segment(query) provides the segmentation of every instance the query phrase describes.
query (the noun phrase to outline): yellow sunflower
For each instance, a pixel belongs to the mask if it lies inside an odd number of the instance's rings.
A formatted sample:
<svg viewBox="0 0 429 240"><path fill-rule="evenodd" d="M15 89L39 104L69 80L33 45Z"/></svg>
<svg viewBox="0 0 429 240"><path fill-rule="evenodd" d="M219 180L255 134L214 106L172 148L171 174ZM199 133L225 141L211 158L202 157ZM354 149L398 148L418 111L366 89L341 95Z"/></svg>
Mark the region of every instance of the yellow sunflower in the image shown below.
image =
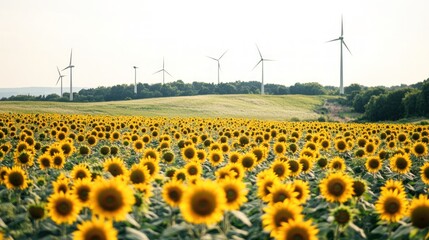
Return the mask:
<svg viewBox="0 0 429 240"><path fill-rule="evenodd" d="M132 189L123 181L119 178L114 178L109 180L100 180L94 183L91 190L89 194L89 200L91 208L94 214L97 214L108 219L113 219L117 221L125 220L127 213L130 212L135 201Z"/></svg>
<svg viewBox="0 0 429 240"><path fill-rule="evenodd" d="M232 163L237 163L239 160L241 156L241 153L236 151L232 151L234 152L229 152L229 162Z"/></svg>
<svg viewBox="0 0 429 240"><path fill-rule="evenodd" d="M109 173L114 177L127 175L127 169L122 159L117 157L113 157L113 158L106 159L103 165L104 167L104 171Z"/></svg>
<svg viewBox="0 0 429 240"><path fill-rule="evenodd" d="M75 165L72 170L71 173L71 178L75 180L80 179L89 178L90 180L91 176L91 173L88 167L85 163L80 163L82 164Z"/></svg>
<svg viewBox="0 0 429 240"><path fill-rule="evenodd" d="M3 167L0 167L0 184L4 183L7 173L7 172L11 169L5 166L1 166Z"/></svg>
<svg viewBox="0 0 429 240"><path fill-rule="evenodd" d="M52 160L50 155L48 154L43 154L38 157L37 161L39 164L40 169L44 170L50 168L52 165Z"/></svg>
<svg viewBox="0 0 429 240"><path fill-rule="evenodd" d="M54 193L58 193L62 192L64 193L68 193L69 189L69 179L67 178L59 178L54 182L53 183L53 187Z"/></svg>
<svg viewBox="0 0 429 240"><path fill-rule="evenodd" d="M92 183L90 178L84 178L82 179L78 179L74 181L73 187L71 191L72 194L79 200L83 207L84 206L89 206L89 194L91 190Z"/></svg>
<svg viewBox="0 0 429 240"><path fill-rule="evenodd" d="M186 170L182 168L182 169L177 170L175 171L172 179L176 181L178 181L183 182L187 180L187 175Z"/></svg>
<svg viewBox="0 0 429 240"><path fill-rule="evenodd" d="M385 220L391 222L397 222L405 216L407 208L408 203L404 193L400 193L396 190L392 191L388 191L381 193L379 198L375 205L376 212L380 215L380 219Z"/></svg>
<svg viewBox="0 0 429 240"><path fill-rule="evenodd" d="M167 150L168 151L164 151L162 155L162 160L166 162L167 163L171 164L174 163L175 159L175 155L173 151Z"/></svg>
<svg viewBox="0 0 429 240"><path fill-rule="evenodd" d="M429 184L429 162L426 162L420 169L420 173L421 179L425 184Z"/></svg>
<svg viewBox="0 0 429 240"><path fill-rule="evenodd" d="M64 166L66 159L62 152L61 153L57 153L53 154L51 158L52 160L52 167L58 169L62 169Z"/></svg>
<svg viewBox="0 0 429 240"><path fill-rule="evenodd" d="M297 177L302 171L303 165L298 161L294 159L290 159L286 162L289 164L290 174L290 176L295 177Z"/></svg>
<svg viewBox="0 0 429 240"><path fill-rule="evenodd" d="M301 166L302 164L301 172L304 173L308 173L312 170L313 164L313 159L310 157L306 155L302 155L304 156L300 156L298 160L300 164Z"/></svg>
<svg viewBox="0 0 429 240"><path fill-rule="evenodd" d="M162 188L162 196L165 202L171 206L172 207L176 207L180 205L184 191L185 187L184 187L183 183L182 183L178 181L171 181L166 183L165 183Z"/></svg>
<svg viewBox="0 0 429 240"><path fill-rule="evenodd" d="M337 172L330 174L321 181L319 185L322 195L327 201L332 202L338 202L342 203L345 202L352 197L353 191L353 180L350 176L346 175L341 172Z"/></svg>
<svg viewBox="0 0 429 240"><path fill-rule="evenodd" d="M198 224L213 224L218 222L222 219L225 208L226 200L225 194L221 187L217 183L210 181L200 181L193 185L189 186L184 193L183 198L180 204L180 209L183 216L186 221L191 223Z"/></svg>
<svg viewBox="0 0 429 240"><path fill-rule="evenodd" d="M299 193L294 191L294 187L292 184L288 183L284 184L279 181L275 181L270 189L270 193L268 197L266 198L270 204L274 204L278 202L282 202L288 199L297 203L298 204L299 202L296 197L300 194Z"/></svg>
<svg viewBox="0 0 429 240"><path fill-rule="evenodd" d="M336 139L334 145L336 150L341 153L342 152L343 152L347 151L348 147L347 142L343 139Z"/></svg>
<svg viewBox="0 0 429 240"><path fill-rule="evenodd" d="M411 221L412 226L413 226L420 229L428 228L429 226L429 200L427 196L422 194L420 194L418 198L413 198L410 205L408 209L408 215Z"/></svg>
<svg viewBox="0 0 429 240"><path fill-rule="evenodd" d="M186 173L188 177L189 178L199 178L202 173L202 167L200 163L198 162L190 161L192 162L188 162L184 167L185 171L186 169Z"/></svg>
<svg viewBox="0 0 429 240"><path fill-rule="evenodd" d="M117 238L117 231L113 226L112 222L111 221L107 221L101 218L99 218L93 217L92 220L89 220L82 223L77 226L78 229L73 233L74 239L77 240L100 239L107 240L116 240Z"/></svg>
<svg viewBox="0 0 429 240"><path fill-rule="evenodd" d="M280 181L275 173L271 171L264 171L258 174L258 179L256 183L258 187L258 194L257 192L258 197L262 199L263 201L268 202L269 200L270 195L272 186L276 183ZM265 176L260 176L263 174Z"/></svg>
<svg viewBox="0 0 429 240"><path fill-rule="evenodd" d="M264 208L264 214L261 218L264 230L272 234L269 235L274 236L283 224L288 222L291 220L302 220L303 218L302 212L303 208L295 203L297 202L291 202L289 199L283 202L279 202Z"/></svg>
<svg viewBox="0 0 429 240"><path fill-rule="evenodd" d="M246 171L251 171L255 166L257 162L257 158L254 153L250 152L248 152L241 156L241 157L238 162L241 164Z"/></svg>
<svg viewBox="0 0 429 240"><path fill-rule="evenodd" d="M147 169L147 168L140 164L134 164L129 171L128 177L130 182L136 189L140 190L140 189L145 187L148 182L150 182L150 175L148 170Z"/></svg>
<svg viewBox="0 0 429 240"><path fill-rule="evenodd" d="M133 140L133 145L132 145L134 150L139 153L143 152L144 151L144 147L145 145L143 141L139 139L138 139L134 141Z"/></svg>
<svg viewBox="0 0 429 240"><path fill-rule="evenodd" d="M248 201L247 200L246 196L248 192L248 191L245 184L240 180L238 180L231 178L226 178L220 182L220 185L223 189L225 193L226 199L225 209L228 210L238 210L241 206L243 204Z"/></svg>
<svg viewBox="0 0 429 240"><path fill-rule="evenodd" d="M18 166L15 166L10 169L7 169L7 171L4 176L4 182L7 188L10 189L20 189L22 190L27 188L28 186L28 179L27 174L22 168Z"/></svg>
<svg viewBox="0 0 429 240"><path fill-rule="evenodd" d="M428 153L428 148L426 144L422 142L418 142L414 143L411 150L414 155L419 157L426 156Z"/></svg>
<svg viewBox="0 0 429 240"><path fill-rule="evenodd" d="M22 152L16 151L14 154L14 161L15 165L20 166L29 166L31 167L34 163L34 156L32 152L26 150L20 151Z"/></svg>
<svg viewBox="0 0 429 240"><path fill-rule="evenodd" d="M274 154L279 155L279 156L284 155L287 150L287 148L285 144L286 143L280 142L276 142L273 147Z"/></svg>
<svg viewBox="0 0 429 240"><path fill-rule="evenodd" d="M279 239L283 240L284 239L292 239L313 240L317 240L317 233L319 232L317 228L313 225L311 220L306 221L300 220L290 220L279 228L274 237L275 237L276 240Z"/></svg>
<svg viewBox="0 0 429 240"><path fill-rule="evenodd" d="M146 167L149 172L150 178L153 179L157 178L158 176L159 170L160 172L159 162L156 161L150 158L143 158L140 162L141 165L145 167Z"/></svg>
<svg viewBox="0 0 429 240"><path fill-rule="evenodd" d="M213 166L216 166L220 164L224 161L224 156L222 151L220 150L211 150L209 153L208 157L210 162Z"/></svg>
<svg viewBox="0 0 429 240"><path fill-rule="evenodd" d="M358 198L362 196L367 190L367 183L363 180L359 179L355 179L353 182L353 196Z"/></svg>
<svg viewBox="0 0 429 240"><path fill-rule="evenodd" d="M185 161L189 161L196 160L197 156L197 151L193 145L189 145L183 148L182 147L181 153L182 157Z"/></svg>
<svg viewBox="0 0 429 240"><path fill-rule="evenodd" d="M58 192L60 193L55 193L49 197L48 202L48 207L49 215L54 222L58 224L66 223L71 224L76 220L81 209L81 205L74 195L68 194L62 192Z"/></svg>
<svg viewBox="0 0 429 240"><path fill-rule="evenodd" d="M365 165L366 168L368 172L373 173L377 173L382 167L382 163L381 159L377 156L373 156L368 158L367 159Z"/></svg>
<svg viewBox="0 0 429 240"><path fill-rule="evenodd" d="M290 171L289 164L288 162L281 161L280 159L276 159L271 165L271 167L270 167L275 174L277 175L280 180L282 180L286 179L289 175Z"/></svg>
<svg viewBox="0 0 429 240"><path fill-rule="evenodd" d="M241 180L244 176L245 175L245 171L242 165L238 163L234 163L230 162L226 167L229 171L230 172L231 172L233 176L232 176L233 178Z"/></svg>
<svg viewBox="0 0 429 240"><path fill-rule="evenodd" d="M156 149L152 148L148 148L144 150L143 154L143 158L150 158L150 159L155 161L155 162L159 161L160 158L159 153Z"/></svg>
<svg viewBox="0 0 429 240"><path fill-rule="evenodd" d="M308 182L297 179L299 180L293 180L292 184L294 192L298 193L298 196L297 194L296 198L301 204L303 204L306 202L310 195L310 187L308 183Z"/></svg>
<svg viewBox="0 0 429 240"><path fill-rule="evenodd" d="M339 157L334 157L329 163L329 169L333 170L334 171L345 171L346 169L346 164L343 158Z"/></svg>
<svg viewBox="0 0 429 240"><path fill-rule="evenodd" d="M390 160L390 166L392 170L401 174L405 174L409 172L411 168L412 163L410 159L408 154L395 154Z"/></svg>
<svg viewBox="0 0 429 240"><path fill-rule="evenodd" d="M202 163L206 160L207 156L207 154L205 150L203 149L198 149L196 152L198 161L201 163Z"/></svg>
<svg viewBox="0 0 429 240"><path fill-rule="evenodd" d="M381 194L385 194L383 193L389 191L393 191L397 190L399 194L405 193L405 189L403 185L402 181L392 180L394 179L388 179L383 187L381 187Z"/></svg>

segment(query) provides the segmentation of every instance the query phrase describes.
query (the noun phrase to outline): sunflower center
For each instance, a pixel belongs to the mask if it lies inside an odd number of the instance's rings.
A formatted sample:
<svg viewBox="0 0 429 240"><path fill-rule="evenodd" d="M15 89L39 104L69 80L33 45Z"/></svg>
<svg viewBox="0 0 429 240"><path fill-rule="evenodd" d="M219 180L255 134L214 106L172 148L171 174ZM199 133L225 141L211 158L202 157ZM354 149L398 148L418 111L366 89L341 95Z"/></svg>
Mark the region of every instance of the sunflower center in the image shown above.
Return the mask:
<svg viewBox="0 0 429 240"><path fill-rule="evenodd" d="M214 154L213 156L212 154L212 161L217 163L218 162L221 160L220 156L218 154Z"/></svg>
<svg viewBox="0 0 429 240"><path fill-rule="evenodd" d="M44 158L44 159L41 160L41 164L45 167L50 167L50 163L49 159Z"/></svg>
<svg viewBox="0 0 429 240"><path fill-rule="evenodd" d="M339 162L334 162L333 164L333 168L337 170L341 169L342 164Z"/></svg>
<svg viewBox="0 0 429 240"><path fill-rule="evenodd" d="M170 189L168 193L169 198L173 201L175 202L179 202L181 198L182 195L180 190L178 189Z"/></svg>
<svg viewBox="0 0 429 240"><path fill-rule="evenodd" d="M105 189L99 193L98 198L98 203L102 209L106 210L107 211L113 212L119 209L123 206L123 199L121 193L115 189L112 189L108 188L110 189Z"/></svg>
<svg viewBox="0 0 429 240"><path fill-rule="evenodd" d="M274 172L280 177L284 175L285 171L285 167L282 165L276 165L274 168Z"/></svg>
<svg viewBox="0 0 429 240"><path fill-rule="evenodd" d="M344 150L346 147L346 145L344 141L341 141L337 143L337 148L340 150Z"/></svg>
<svg viewBox="0 0 429 240"><path fill-rule="evenodd" d="M429 167L426 167L423 172L425 177L429 179Z"/></svg>
<svg viewBox="0 0 429 240"><path fill-rule="evenodd" d="M133 184L137 184L142 183L145 181L145 177L142 171L140 170L135 170L131 172L130 176L130 180L131 180Z"/></svg>
<svg viewBox="0 0 429 240"><path fill-rule="evenodd" d="M264 187L264 191L265 195L267 195L271 193L271 191L269 189L272 187L273 183L274 182L269 181L271 182L266 182L266 183Z"/></svg>
<svg viewBox="0 0 429 240"><path fill-rule="evenodd" d="M57 156L56 158L55 156L53 161L55 165L60 166L62 164L63 160L61 157Z"/></svg>
<svg viewBox="0 0 429 240"><path fill-rule="evenodd" d="M58 213L63 216L65 216L69 214L72 210L73 205L72 204L71 202L67 200L63 200L58 203L57 204L55 208L57 212Z"/></svg>
<svg viewBox="0 0 429 240"><path fill-rule="evenodd" d="M275 194L273 197L273 201L274 203L279 202L283 202L287 197L288 199L288 195L284 192L282 192Z"/></svg>
<svg viewBox="0 0 429 240"><path fill-rule="evenodd" d="M193 148L187 148L189 149L185 149L184 154L186 157L186 158L191 159L195 156L195 152Z"/></svg>
<svg viewBox="0 0 429 240"><path fill-rule="evenodd" d="M78 197L82 202L86 202L89 198L89 196L90 188L87 186L82 186L78 189L77 193Z"/></svg>
<svg viewBox="0 0 429 240"><path fill-rule="evenodd" d="M369 165L371 169L376 169L378 168L380 164L379 161L378 161L374 159L373 159L369 161Z"/></svg>
<svg viewBox="0 0 429 240"><path fill-rule="evenodd" d="M290 170L293 172L297 172L299 169L299 163L295 161L289 161Z"/></svg>
<svg viewBox="0 0 429 240"><path fill-rule="evenodd" d="M192 197L191 204L192 211L198 215L203 216L207 216L213 213L216 207L215 197L210 194L207 194L206 192L202 192L198 194L197 194Z"/></svg>
<svg viewBox="0 0 429 240"><path fill-rule="evenodd" d="M393 214L397 213L400 208L400 206L398 202L394 199L390 200L392 201L386 201L385 205L385 209L389 214Z"/></svg>
<svg viewBox="0 0 429 240"><path fill-rule="evenodd" d="M252 167L254 163L254 162L253 158L249 157L245 157L242 159L242 163L243 167L248 168Z"/></svg>
<svg viewBox="0 0 429 240"><path fill-rule="evenodd" d="M113 163L109 165L108 170L112 175L113 176L115 177L119 175L123 174L123 170L122 170L121 166L115 163Z"/></svg>
<svg viewBox="0 0 429 240"><path fill-rule="evenodd" d="M292 229L292 231L288 235L287 239L290 240L308 240L309 238L308 234L306 233L304 229Z"/></svg>
<svg viewBox="0 0 429 240"><path fill-rule="evenodd" d="M186 180L186 174L182 172L179 172L176 177L177 180L182 180L182 181Z"/></svg>
<svg viewBox="0 0 429 240"><path fill-rule="evenodd" d="M90 229L88 229L84 237L84 239L93 240L106 240L107 238L105 233L106 232L101 229L97 227L93 227Z"/></svg>
<svg viewBox="0 0 429 240"><path fill-rule="evenodd" d="M26 153L22 153L21 155L20 153L18 160L19 158L20 163L25 164L27 164L30 160L30 156Z"/></svg>
<svg viewBox="0 0 429 240"><path fill-rule="evenodd" d="M277 145L275 149L276 153L283 153L284 149L284 147L283 146L279 144L280 145Z"/></svg>
<svg viewBox="0 0 429 240"><path fill-rule="evenodd" d="M280 209L274 216L274 220L275 224L277 227L281 227L283 225L281 224L287 222L291 219L294 219L294 214L287 209Z"/></svg>
<svg viewBox="0 0 429 240"><path fill-rule="evenodd" d="M418 206L420 207L416 207L410 214L411 221L413 226L414 226L421 229L426 228L429 226L429 207L427 206Z"/></svg>
<svg viewBox="0 0 429 240"><path fill-rule="evenodd" d="M18 187L24 184L24 177L21 173L17 172L13 172L8 175L9 184L10 182L14 187Z"/></svg>
<svg viewBox="0 0 429 240"><path fill-rule="evenodd" d="M348 211L343 209L339 209L335 214L335 221L341 225L343 225L347 224L350 220L350 215Z"/></svg>
<svg viewBox="0 0 429 240"><path fill-rule="evenodd" d="M87 177L86 173L84 172L86 171L80 170L76 173L76 178L78 179L82 179Z"/></svg>
<svg viewBox="0 0 429 240"><path fill-rule="evenodd" d="M45 211L43 207L37 206L30 206L28 210L28 211L30 215L33 219L40 219L44 217L45 213Z"/></svg>
<svg viewBox="0 0 429 240"><path fill-rule="evenodd" d="M341 196L344 192L345 189L343 184L341 182L337 182L338 181L334 182L331 182L333 183L329 184L328 188L330 193L335 196L337 197Z"/></svg>
<svg viewBox="0 0 429 240"><path fill-rule="evenodd" d="M192 166L188 168L188 171L189 175L196 175L197 173L198 172L196 167L194 166Z"/></svg>
<svg viewBox="0 0 429 240"><path fill-rule="evenodd" d="M402 170L407 168L408 164L408 162L406 161L407 160L401 157L399 157L396 161L397 168Z"/></svg>
<svg viewBox="0 0 429 240"><path fill-rule="evenodd" d="M299 194L295 197L298 199L302 199L301 198L303 195L303 189L302 189L299 187L295 186L294 192L298 193Z"/></svg>
<svg viewBox="0 0 429 240"><path fill-rule="evenodd" d="M227 202L229 203L233 202L237 199L238 195L236 191L237 190L232 189L228 189L226 192L226 194Z"/></svg>
<svg viewBox="0 0 429 240"><path fill-rule="evenodd" d="M153 162L146 162L144 165L146 166L148 170L150 175L153 175L155 171L155 167Z"/></svg>
<svg viewBox="0 0 429 240"><path fill-rule="evenodd" d="M360 197L361 196L362 196L365 191L365 187L364 183L363 183L359 181L355 181L353 182L354 196Z"/></svg>
<svg viewBox="0 0 429 240"><path fill-rule="evenodd" d="M68 186L64 184L61 184L58 188L58 192L61 192L66 193L68 189Z"/></svg>
<svg viewBox="0 0 429 240"><path fill-rule="evenodd" d="M424 145L420 144L419 144L414 147L414 151L419 155L423 154L425 152L425 148Z"/></svg>

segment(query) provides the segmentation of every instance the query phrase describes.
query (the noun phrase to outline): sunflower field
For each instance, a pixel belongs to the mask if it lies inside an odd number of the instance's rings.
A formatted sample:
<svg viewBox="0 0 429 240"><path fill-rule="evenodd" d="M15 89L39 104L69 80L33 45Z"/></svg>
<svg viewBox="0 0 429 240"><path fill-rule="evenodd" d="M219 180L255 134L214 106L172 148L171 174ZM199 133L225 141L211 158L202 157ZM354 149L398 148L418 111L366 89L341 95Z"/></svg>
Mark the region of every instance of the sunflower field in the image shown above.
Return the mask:
<svg viewBox="0 0 429 240"><path fill-rule="evenodd" d="M428 195L429 173L428 149L429 127L410 124L376 124L263 121L259 120L224 118L209 119L199 118L130 117L83 115L19 114L0 114L0 239L256 239L424 239L429 237L429 200Z"/></svg>

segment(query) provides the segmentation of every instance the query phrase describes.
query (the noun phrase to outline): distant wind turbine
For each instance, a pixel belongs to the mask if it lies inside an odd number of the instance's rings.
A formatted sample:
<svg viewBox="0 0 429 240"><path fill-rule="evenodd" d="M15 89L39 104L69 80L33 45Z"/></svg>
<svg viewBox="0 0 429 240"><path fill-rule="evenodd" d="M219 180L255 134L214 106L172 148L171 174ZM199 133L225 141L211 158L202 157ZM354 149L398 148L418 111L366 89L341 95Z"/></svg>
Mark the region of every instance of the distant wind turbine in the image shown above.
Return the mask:
<svg viewBox="0 0 429 240"><path fill-rule="evenodd" d="M67 76L65 75L61 75L61 73L58 67L57 65L57 72L58 70L59 77L56 83L56 86L61 79L61 92L60 90L61 94L61 98L63 95L63 82L62 80L64 76Z"/></svg>
<svg viewBox="0 0 429 240"><path fill-rule="evenodd" d="M261 90L261 95L264 95L264 61L273 61L275 60L265 59L264 59L260 51L258 46L256 45L258 51L260 56L260 60L259 61L252 70L253 70L261 63L262 69L262 73Z"/></svg>
<svg viewBox="0 0 429 240"><path fill-rule="evenodd" d="M339 38L328 41L329 42L338 41L339 39L340 43L340 95L344 95L343 77L343 45L346 47L350 54L351 54L351 52L347 46L344 40L343 33L343 17L341 17L341 34Z"/></svg>
<svg viewBox="0 0 429 240"><path fill-rule="evenodd" d="M221 70L220 64L220 60L225 54L228 50L227 50L218 58L217 59L212 57L208 56L207 57L216 61L217 61L218 65L218 84L220 84L220 68Z"/></svg>
<svg viewBox="0 0 429 240"><path fill-rule="evenodd" d="M136 75L136 70L138 67L137 66L133 66L133 67L135 71L135 80L134 93L137 94L137 90Z"/></svg>
<svg viewBox="0 0 429 240"><path fill-rule="evenodd" d="M165 70L165 66L164 59L163 57L163 65L162 69L152 74L158 74L156 73L162 72L163 74L163 84L165 84L165 73L166 73L172 77L174 77L169 73L167 73L169 72Z"/></svg>
<svg viewBox="0 0 429 240"><path fill-rule="evenodd" d="M73 101L73 97L72 82L72 69L76 66L72 65L72 49L71 51L70 58L70 62L68 66L61 71L63 71L67 69L70 69L70 101Z"/></svg>

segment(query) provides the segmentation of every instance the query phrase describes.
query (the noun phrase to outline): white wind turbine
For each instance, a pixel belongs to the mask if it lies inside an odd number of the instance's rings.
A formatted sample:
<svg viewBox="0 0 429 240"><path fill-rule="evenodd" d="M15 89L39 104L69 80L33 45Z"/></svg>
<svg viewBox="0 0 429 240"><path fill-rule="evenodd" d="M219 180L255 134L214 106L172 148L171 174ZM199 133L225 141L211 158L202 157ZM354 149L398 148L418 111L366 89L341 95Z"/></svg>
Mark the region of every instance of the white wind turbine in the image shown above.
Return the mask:
<svg viewBox="0 0 429 240"><path fill-rule="evenodd" d="M169 73L167 73L169 72L165 70L165 66L164 59L163 57L163 65L162 69L152 74L158 74L156 73L162 72L163 74L163 84L165 84L165 73L166 73L172 77L174 77Z"/></svg>
<svg viewBox="0 0 429 240"><path fill-rule="evenodd" d="M133 67L135 71L135 82L134 89L134 93L137 94L137 90L136 75L136 70L138 67L137 66L133 66Z"/></svg>
<svg viewBox="0 0 429 240"><path fill-rule="evenodd" d="M220 84L220 68L221 70L220 64L220 60L225 54L228 50L227 50L218 58L217 59L212 57L208 56L207 57L216 61L217 61L218 65L218 84Z"/></svg>
<svg viewBox="0 0 429 240"><path fill-rule="evenodd" d="M65 75L61 75L61 73L58 67L57 68L57 72L58 70L59 77L56 83L56 86L61 79L61 95L60 95L62 98L63 94L63 81L62 81L64 76L67 76Z"/></svg>
<svg viewBox="0 0 429 240"><path fill-rule="evenodd" d="M341 16L341 34L339 38L328 41L329 42L338 41L339 39L340 43L340 95L343 95L344 93L343 76L343 45L346 47L350 54L351 54L351 52L347 46L344 40L343 33L343 19Z"/></svg>
<svg viewBox="0 0 429 240"><path fill-rule="evenodd" d="M274 61L269 59L264 59L260 51L258 46L256 45L258 52L260 56L260 60L258 62L252 70L253 70L261 63L262 70L262 74L261 89L261 95L264 95L264 61Z"/></svg>
<svg viewBox="0 0 429 240"><path fill-rule="evenodd" d="M72 49L71 51L70 58L70 62L68 66L61 71L63 71L67 69L70 69L70 101L73 101L73 97L72 82L72 69L76 66L72 65Z"/></svg>

